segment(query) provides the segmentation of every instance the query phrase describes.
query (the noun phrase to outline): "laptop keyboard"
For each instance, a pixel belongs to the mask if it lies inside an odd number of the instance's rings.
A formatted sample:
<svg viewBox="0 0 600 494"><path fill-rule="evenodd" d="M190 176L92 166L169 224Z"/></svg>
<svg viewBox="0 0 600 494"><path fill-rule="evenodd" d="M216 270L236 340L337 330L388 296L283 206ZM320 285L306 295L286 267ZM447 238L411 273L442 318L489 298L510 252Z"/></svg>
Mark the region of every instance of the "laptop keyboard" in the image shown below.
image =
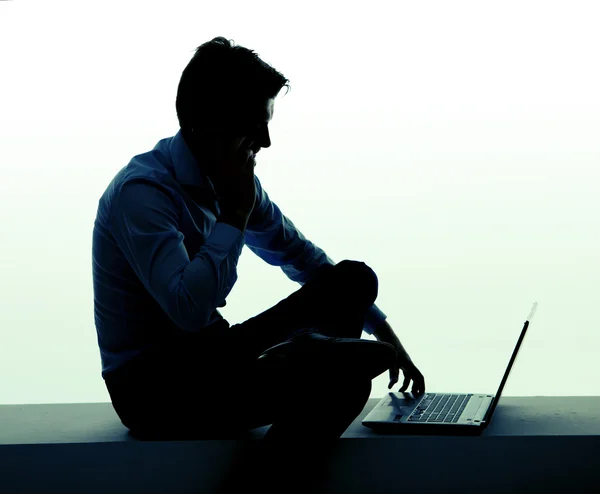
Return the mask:
<svg viewBox="0 0 600 494"><path fill-rule="evenodd" d="M429 393L424 396L422 400L409 417L407 421L418 422L433 422L456 423L470 398L473 394L454 394L450 395L446 394L440 394Z"/></svg>

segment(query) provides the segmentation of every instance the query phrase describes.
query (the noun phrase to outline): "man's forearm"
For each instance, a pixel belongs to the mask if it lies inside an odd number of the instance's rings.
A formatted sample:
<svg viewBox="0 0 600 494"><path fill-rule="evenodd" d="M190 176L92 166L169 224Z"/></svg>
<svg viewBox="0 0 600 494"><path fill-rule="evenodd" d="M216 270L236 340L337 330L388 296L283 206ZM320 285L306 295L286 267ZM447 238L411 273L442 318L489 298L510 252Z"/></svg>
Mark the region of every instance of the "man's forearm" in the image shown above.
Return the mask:
<svg viewBox="0 0 600 494"><path fill-rule="evenodd" d="M374 329L373 334L377 340L382 340L388 341L390 337L397 337L395 333L387 321L386 319Z"/></svg>

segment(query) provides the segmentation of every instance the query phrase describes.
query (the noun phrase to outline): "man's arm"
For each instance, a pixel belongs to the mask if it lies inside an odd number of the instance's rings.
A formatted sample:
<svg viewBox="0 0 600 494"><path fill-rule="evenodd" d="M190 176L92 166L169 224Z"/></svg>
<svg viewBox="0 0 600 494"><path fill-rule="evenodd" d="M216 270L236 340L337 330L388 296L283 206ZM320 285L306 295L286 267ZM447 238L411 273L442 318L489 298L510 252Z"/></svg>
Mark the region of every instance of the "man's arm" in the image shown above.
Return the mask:
<svg viewBox="0 0 600 494"><path fill-rule="evenodd" d="M378 308L376 304L373 304L368 310L366 314L365 319L364 331L368 334L372 334L377 337L381 330L382 326L388 325L387 320L387 315Z"/></svg>
<svg viewBox="0 0 600 494"><path fill-rule="evenodd" d="M396 336L394 331L386 320L385 320L375 326L372 334L376 337L377 340L382 341L380 340L386 341L393 337L397 337Z"/></svg>
<svg viewBox="0 0 600 494"><path fill-rule="evenodd" d="M181 328L188 331L197 331L206 325L218 304L226 297L237 278L236 268L243 245L243 233L237 227L218 221L200 249L191 260L183 242L184 236L178 227L179 207L170 190L151 180L136 179L125 183L117 194L112 204L110 228L117 243L132 268L147 290L157 301L168 316Z"/></svg>
<svg viewBox="0 0 600 494"><path fill-rule="evenodd" d="M304 237L289 218L284 215L276 204L271 201L267 193L263 188L256 174L255 181L257 195L254 208L249 218L245 235L245 242L248 248L267 263L281 268L288 278L303 285L311 278L315 270L324 263L335 265L335 262L328 257L325 252Z"/></svg>
<svg viewBox="0 0 600 494"><path fill-rule="evenodd" d="M254 209L249 219L245 236L245 242L249 249L266 262L274 266L279 266L288 278L303 285L309 280L320 266L327 263L333 265L337 264L330 259L324 251L307 239L296 227L290 219L286 217L263 189L256 174L255 179L257 195ZM372 335L374 328L382 323L388 317L374 304L366 313L364 331Z"/></svg>

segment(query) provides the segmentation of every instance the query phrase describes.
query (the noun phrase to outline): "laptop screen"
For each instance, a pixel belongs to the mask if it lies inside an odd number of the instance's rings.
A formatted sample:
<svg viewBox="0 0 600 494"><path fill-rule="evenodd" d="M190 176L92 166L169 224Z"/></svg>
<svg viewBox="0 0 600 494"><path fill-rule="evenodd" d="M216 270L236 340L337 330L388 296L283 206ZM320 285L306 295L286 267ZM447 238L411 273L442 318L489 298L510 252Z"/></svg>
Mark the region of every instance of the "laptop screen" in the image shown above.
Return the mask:
<svg viewBox="0 0 600 494"><path fill-rule="evenodd" d="M489 423L501 396L504 387L516 358L530 322L536 312L537 306L537 302L535 302L529 315L524 325L521 333L510 360L492 404L488 411L484 420L485 422Z"/></svg>

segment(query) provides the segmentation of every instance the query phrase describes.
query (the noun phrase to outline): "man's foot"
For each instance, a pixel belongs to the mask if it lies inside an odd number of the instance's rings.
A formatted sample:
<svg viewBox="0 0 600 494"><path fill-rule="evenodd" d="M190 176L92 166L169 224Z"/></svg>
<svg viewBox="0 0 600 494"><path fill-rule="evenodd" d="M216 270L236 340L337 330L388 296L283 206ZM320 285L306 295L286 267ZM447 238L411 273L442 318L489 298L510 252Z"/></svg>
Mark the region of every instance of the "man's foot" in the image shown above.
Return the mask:
<svg viewBox="0 0 600 494"><path fill-rule="evenodd" d="M336 372L345 377L355 375L372 379L380 375L392 366L396 358L396 352L393 345L383 342L350 338L329 337L316 332L301 334L268 349L258 357L260 364L277 368L285 368L290 367L317 371L326 370Z"/></svg>

